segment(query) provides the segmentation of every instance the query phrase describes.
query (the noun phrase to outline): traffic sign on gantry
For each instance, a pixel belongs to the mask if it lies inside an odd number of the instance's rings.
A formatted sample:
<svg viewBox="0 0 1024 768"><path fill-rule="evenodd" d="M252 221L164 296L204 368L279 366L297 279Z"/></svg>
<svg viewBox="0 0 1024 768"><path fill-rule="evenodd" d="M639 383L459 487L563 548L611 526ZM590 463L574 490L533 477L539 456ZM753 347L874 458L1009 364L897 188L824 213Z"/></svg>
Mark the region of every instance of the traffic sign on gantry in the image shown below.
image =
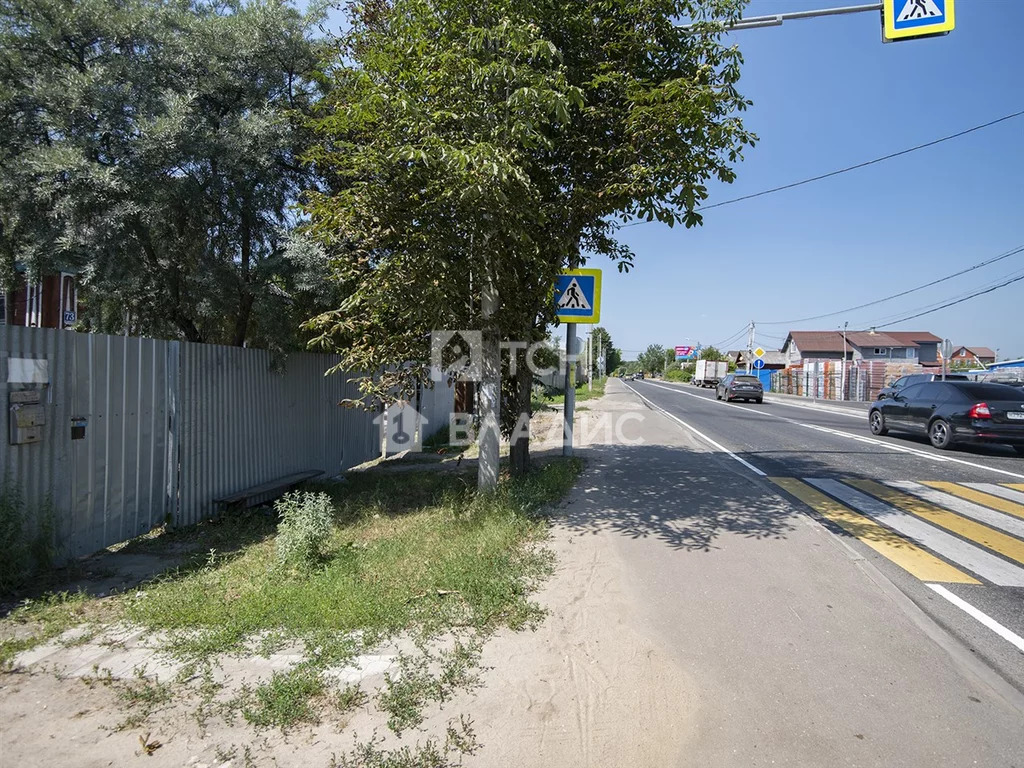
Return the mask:
<svg viewBox="0 0 1024 768"><path fill-rule="evenodd" d="M556 277L554 292L557 319L562 322L579 323L598 323L600 316L601 269L578 269L565 272Z"/></svg>
<svg viewBox="0 0 1024 768"><path fill-rule="evenodd" d="M882 13L885 39L891 41L946 34L955 28L954 0L884 0Z"/></svg>

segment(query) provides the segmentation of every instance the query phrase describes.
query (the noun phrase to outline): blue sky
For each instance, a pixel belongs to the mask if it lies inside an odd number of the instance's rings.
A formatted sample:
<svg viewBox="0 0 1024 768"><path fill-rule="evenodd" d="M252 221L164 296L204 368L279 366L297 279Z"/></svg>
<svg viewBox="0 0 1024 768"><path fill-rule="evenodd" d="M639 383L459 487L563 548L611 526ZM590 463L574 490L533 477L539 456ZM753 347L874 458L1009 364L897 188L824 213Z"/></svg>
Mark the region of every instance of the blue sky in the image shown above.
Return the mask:
<svg viewBox="0 0 1024 768"><path fill-rule="evenodd" d="M920 285L1024 244L1024 116L952 141L833 178L707 212L703 227L689 230L644 223L619 233L637 254L635 270L624 276L601 258L586 266L604 268L602 323L628 357L648 344L722 343L752 320L758 324L757 343L777 349L789 329L882 328L931 331L958 344L990 346L1004 357L1024 357L1024 281L902 325L887 326L885 322L1024 270L1024 253L918 293L867 309L798 325L768 323L812 316L861 304ZM882 44L879 13L787 21L784 26L735 32L731 36L746 56L740 91L755 102L743 119L761 140L737 167L738 177L732 185L712 184L709 204L799 180L914 146L1024 109L1024 3L1020 0L957 0L957 29L941 38ZM855 4L854 0L752 0L745 15L752 16Z"/></svg>
<svg viewBox="0 0 1024 768"><path fill-rule="evenodd" d="M757 340L767 348L777 348L788 330L870 326L963 293L1024 269L1024 253L918 293L868 309L797 326L765 324L812 316L868 302L930 281L1024 244L1024 121L1021 117L940 145L830 179L707 212L702 228L687 230L651 223L622 230L621 237L637 252L636 269L623 276L608 268L604 273L602 322L619 348L638 351L651 343L672 344L723 342L752 319L759 324ZM712 186L710 203L752 193L888 154L1024 109L1023 3L1016 0L958 0L956 29L949 36L882 45L878 13L788 21L783 26L732 33L746 58L739 90L755 102L744 119L761 140L740 165L734 184ZM891 329L929 330L958 344L998 347L1001 357L1024 356L1024 281ZM751 16L854 4L844 0L753 0L744 15Z"/></svg>

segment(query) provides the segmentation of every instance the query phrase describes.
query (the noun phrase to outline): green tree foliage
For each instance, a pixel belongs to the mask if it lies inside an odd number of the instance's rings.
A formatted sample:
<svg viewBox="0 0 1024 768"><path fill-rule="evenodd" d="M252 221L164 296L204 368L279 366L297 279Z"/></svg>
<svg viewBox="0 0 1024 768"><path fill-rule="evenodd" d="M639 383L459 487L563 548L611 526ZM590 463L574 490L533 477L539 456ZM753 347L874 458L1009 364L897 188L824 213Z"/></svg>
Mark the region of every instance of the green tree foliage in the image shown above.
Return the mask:
<svg viewBox="0 0 1024 768"><path fill-rule="evenodd" d="M726 361L726 355L713 346L709 346L702 349L699 354L699 359L717 362Z"/></svg>
<svg viewBox="0 0 1024 768"><path fill-rule="evenodd" d="M312 36L321 13L304 15L280 0L179 0L0 0L0 229L0 262L8 283L16 260L36 273L61 269L79 272L84 286L85 328L223 343L286 344L324 296L324 258L311 243L290 243L286 234L294 222L290 207L309 178L296 161L306 139L296 116L308 110L316 94L310 75L319 57Z"/></svg>
<svg viewBox="0 0 1024 768"><path fill-rule="evenodd" d="M647 373L659 373L664 371L666 359L666 351L663 346L655 344L650 344L645 351L638 356L638 362L641 370Z"/></svg>
<svg viewBox="0 0 1024 768"><path fill-rule="evenodd" d="M621 365L621 354L619 350L615 349L610 335L606 329L600 326L595 326L591 334L592 354L592 374L597 377L602 371L599 357L603 354L605 358L605 364L602 370L606 373L613 371Z"/></svg>
<svg viewBox="0 0 1024 768"><path fill-rule="evenodd" d="M584 263L584 254L610 257L625 271L634 254L615 238L617 222L640 218L690 226L701 223L696 209L707 196L707 179L730 182L743 148L754 141L736 115L749 104L736 92L741 60L738 50L721 44L722 20L737 17L743 3L735 0L394 0L356 4L337 57L323 72L331 89L313 126L320 140L307 156L324 178L324 187L308 201L312 233L333 258L334 273L348 295L338 308L314 320L321 344L342 354L346 369L392 372L362 380L365 395L386 398L411 389L424 370L408 360L428 360L431 329L482 329L516 342L540 339L553 315L549 289L557 271ZM529 410L529 377L520 365L516 379L505 381L503 425L508 429ZM486 324L480 312L480 291L492 283L500 294L500 309ZM698 24L688 32L678 27L681 17ZM524 466L513 453L513 467Z"/></svg>

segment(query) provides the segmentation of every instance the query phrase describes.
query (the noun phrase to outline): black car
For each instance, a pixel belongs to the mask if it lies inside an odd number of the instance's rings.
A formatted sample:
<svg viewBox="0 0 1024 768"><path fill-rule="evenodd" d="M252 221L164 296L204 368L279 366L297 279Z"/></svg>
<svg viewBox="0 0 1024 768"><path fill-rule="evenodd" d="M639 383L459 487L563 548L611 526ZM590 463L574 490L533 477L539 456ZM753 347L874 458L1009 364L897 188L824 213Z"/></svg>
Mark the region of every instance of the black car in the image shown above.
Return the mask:
<svg viewBox="0 0 1024 768"><path fill-rule="evenodd" d="M763 385L757 376L732 373L726 375L718 384L716 390L716 399L720 400L724 399L728 402L734 399L753 400L758 403L763 403Z"/></svg>
<svg viewBox="0 0 1024 768"><path fill-rule="evenodd" d="M1024 390L1006 385L963 381L933 381L908 386L889 398L878 400L869 409L869 428L874 435L885 435L891 430L927 435L932 445L943 450L957 443L1002 443L1011 445L1019 455L1024 456Z"/></svg>
<svg viewBox="0 0 1024 768"><path fill-rule="evenodd" d="M940 381L942 378L942 374L924 373L906 375L899 378L894 381L888 386L881 389L878 395L879 400L890 398L894 394L911 385L916 384L934 381ZM968 376L963 374L953 374L947 373L945 377L947 381L967 381L971 379Z"/></svg>

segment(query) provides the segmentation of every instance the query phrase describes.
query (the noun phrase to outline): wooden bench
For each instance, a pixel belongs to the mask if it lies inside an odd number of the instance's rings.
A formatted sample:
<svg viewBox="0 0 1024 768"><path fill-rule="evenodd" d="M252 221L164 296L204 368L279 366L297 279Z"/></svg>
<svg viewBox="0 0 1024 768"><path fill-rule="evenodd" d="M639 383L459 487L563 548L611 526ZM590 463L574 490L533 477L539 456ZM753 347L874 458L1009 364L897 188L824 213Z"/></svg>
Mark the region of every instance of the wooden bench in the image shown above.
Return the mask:
<svg viewBox="0 0 1024 768"><path fill-rule="evenodd" d="M289 475L251 487L224 497L214 499L215 510L229 510L241 507L246 508L252 505L253 500L262 499L261 503L274 499L293 489L301 483L324 474L319 470L308 470Z"/></svg>

